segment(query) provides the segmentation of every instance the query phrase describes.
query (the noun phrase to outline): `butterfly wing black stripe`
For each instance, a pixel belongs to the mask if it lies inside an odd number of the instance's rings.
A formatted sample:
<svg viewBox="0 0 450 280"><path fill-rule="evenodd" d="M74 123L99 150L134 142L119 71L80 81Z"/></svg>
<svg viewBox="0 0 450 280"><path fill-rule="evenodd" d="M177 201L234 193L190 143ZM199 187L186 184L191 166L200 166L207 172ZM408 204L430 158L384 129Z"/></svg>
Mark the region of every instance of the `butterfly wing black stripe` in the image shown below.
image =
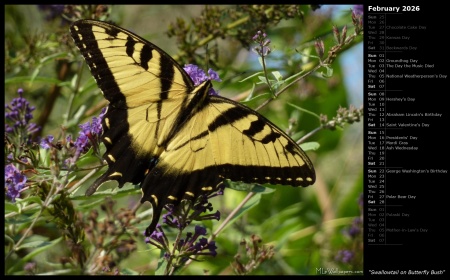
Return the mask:
<svg viewBox="0 0 450 280"><path fill-rule="evenodd" d="M151 225L147 228L146 235L150 235L157 223L164 205L170 203L176 206L184 199L192 200L200 195L211 193L225 178L236 181L292 185L305 187L314 183L315 175L313 165L307 156L291 138L260 114L240 104L225 98L207 94L212 84L208 81L196 87L185 71L166 53L151 43L129 31L107 23L91 20L80 20L71 25L71 33L106 99L110 101L103 123L104 131L102 138L107 149L104 156L109 168L86 192L89 196L104 182L116 179L121 187L126 182L140 183L143 193L142 202L150 201L154 209L154 215Z"/></svg>

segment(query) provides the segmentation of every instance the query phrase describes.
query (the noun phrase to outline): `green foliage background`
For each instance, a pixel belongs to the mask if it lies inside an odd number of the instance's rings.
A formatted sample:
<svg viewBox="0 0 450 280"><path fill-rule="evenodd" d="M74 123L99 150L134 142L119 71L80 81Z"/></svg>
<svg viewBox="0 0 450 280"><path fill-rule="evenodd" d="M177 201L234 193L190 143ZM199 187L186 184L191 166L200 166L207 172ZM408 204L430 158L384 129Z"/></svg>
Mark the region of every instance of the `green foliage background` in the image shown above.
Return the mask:
<svg viewBox="0 0 450 280"><path fill-rule="evenodd" d="M259 235L264 245L274 245L274 256L258 266L251 274L260 275L317 275L320 268L356 271L362 271L362 241L357 242L343 233L361 213L357 202L363 190L363 127L361 121L335 130L321 130L306 140L320 143L320 149L307 152L314 164L317 174L317 182L308 188L276 187L274 192L255 196L255 206L248 209L216 238L217 257L206 256L182 269L178 274L235 274L231 266L242 239L249 241L252 234ZM52 135L61 137L61 126L75 138L79 130L78 125L95 117L106 104L87 68L81 73L76 72L80 55L70 38L69 27L58 19L48 22L36 6L11 5L5 7L5 104L15 97L18 88L24 88L24 95L35 108L33 121L45 119L41 136ZM210 67L219 72L223 82L214 84L221 94L233 99L248 94L254 85L254 96L270 92L265 84L257 84L258 77L239 82L261 70L257 55L231 35L236 29L226 36L210 41L207 48L199 48L195 57L183 56L175 37L165 35L170 23L175 23L180 16L188 26L191 19L200 15L206 6L153 6L110 6L110 20L150 41L176 58L181 63L194 63L206 70ZM360 106L362 102L362 80L359 96L351 96L344 82L345 74L340 63L344 54L361 64L354 68L362 71L362 53L355 50L362 42L362 38L358 38L339 54L331 66L333 73L331 77L325 78L317 72L305 77L259 112L283 129L293 131L295 139L321 126L316 117L296 109L290 103L315 113L327 115L330 120L340 107ZM308 68L308 63L317 63L314 43L316 39L323 39L326 53L335 43L332 31L333 24L340 30L347 24L350 34L352 30L350 6L328 12L326 5L314 11L309 6L301 6L302 17L281 21L264 29L271 41L272 52L267 58L269 71L278 71L286 78ZM20 248L5 260L5 274L21 274L30 273L23 268L29 262L36 263L35 274L69 274L90 273L88 267L82 269L72 266L74 256L61 234L61 228L49 214L41 218ZM13 203L5 198L5 254L9 254L13 243L18 241L37 213L40 204L26 208L36 202L30 199ZM144 243L144 236L138 236L136 250L116 264L120 274L151 274L155 272L160 255L159 250ZM76 192L68 194L74 205L74 211L86 217L91 209L99 209L107 195L103 194L85 198L84 191L104 169L91 176ZM128 184L121 193L114 189L109 195L116 201L113 209L132 208L139 204L140 191ZM213 199L214 208L220 211L225 218L248 193L227 189L224 196ZM72 176L70 186L77 182L87 174L89 166L98 165L98 160L85 155L77 165L83 169ZM335 260L338 250L354 250L355 258L352 262L344 263ZM147 206L141 212L143 220L135 225L141 234L150 221L150 215L144 216ZM254 109L271 95L266 95L245 104ZM208 233L213 232L222 221L208 224ZM91 246L88 240L80 242L88 253ZM48 168L38 169L41 174L51 175ZM83 75L80 84L76 84L77 73ZM70 67L62 77L61 67ZM74 87L79 87L80 91L73 97ZM290 127L290 119L295 119L295 123ZM88 258L90 265L96 261ZM49 107L50 99L55 102Z"/></svg>

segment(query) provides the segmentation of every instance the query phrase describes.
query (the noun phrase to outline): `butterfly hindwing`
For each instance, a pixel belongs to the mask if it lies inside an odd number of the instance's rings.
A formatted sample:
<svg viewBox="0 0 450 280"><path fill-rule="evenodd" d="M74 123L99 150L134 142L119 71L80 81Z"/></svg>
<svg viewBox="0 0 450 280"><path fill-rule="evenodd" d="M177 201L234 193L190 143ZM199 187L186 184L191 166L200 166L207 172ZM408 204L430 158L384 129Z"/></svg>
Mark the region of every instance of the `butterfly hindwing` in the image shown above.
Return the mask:
<svg viewBox="0 0 450 280"><path fill-rule="evenodd" d="M315 180L314 168L308 157L294 141L281 130L260 114L234 101L218 96L212 96L210 103L208 129L214 157L218 166L226 172L222 175L229 179L236 181L278 184L304 187L312 184Z"/></svg>
<svg viewBox="0 0 450 280"><path fill-rule="evenodd" d="M166 149L161 155L160 163L167 162L172 170L178 170L189 174L193 172L216 173L212 182L220 181L224 178L251 183L266 183L299 186L307 186L312 184L315 180L314 168L308 157L292 139L268 120L256 112L234 101L218 96L208 96L202 110L197 112L189 120L190 125L183 126L177 134L172 138ZM206 180L198 184L206 187L212 183Z"/></svg>
<svg viewBox="0 0 450 280"><path fill-rule="evenodd" d="M158 213L166 203L178 204L182 199L191 199L202 194L207 194L215 189L217 185L225 179L250 183L267 183L307 187L315 182L314 168L308 157L294 141L282 131L268 120L256 112L238 103L219 96L210 96L203 92L208 97L204 101L207 105L199 105L202 109L188 117L188 125L182 127L179 132L172 138L166 149L160 156L160 161L149 173L142 185L143 195L142 202L150 201ZM147 230L151 233L157 221L154 220L152 224Z"/></svg>
<svg viewBox="0 0 450 280"><path fill-rule="evenodd" d="M154 230L164 205L170 203L176 206L184 199L193 200L199 196L209 194L225 179L250 183L271 183L305 187L315 182L314 168L308 157L292 139L259 113L224 97L208 95L211 81L206 81L196 87L185 71L166 53L151 43L129 31L108 23L92 20L81 20L72 24L70 29L76 45L80 50L104 96L110 102L104 117L102 140L106 147L104 158L108 164L108 170L90 186L86 194L91 196L102 183L112 180L118 181L120 187L127 182L140 184L143 194L141 202L148 201L152 204L154 212L152 222L146 230L147 237Z"/></svg>

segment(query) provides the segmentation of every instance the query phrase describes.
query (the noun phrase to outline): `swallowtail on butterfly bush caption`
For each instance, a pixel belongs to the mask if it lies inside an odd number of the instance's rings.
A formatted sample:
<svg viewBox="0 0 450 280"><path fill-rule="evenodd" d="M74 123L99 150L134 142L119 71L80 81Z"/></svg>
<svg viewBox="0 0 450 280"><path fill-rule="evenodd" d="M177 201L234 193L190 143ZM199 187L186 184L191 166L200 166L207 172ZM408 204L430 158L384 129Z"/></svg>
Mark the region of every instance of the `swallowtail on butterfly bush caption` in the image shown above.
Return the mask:
<svg viewBox="0 0 450 280"><path fill-rule="evenodd" d="M71 34L104 96L109 102L102 124L103 130L102 141L107 148L103 156L109 167L87 190L86 195L92 195L102 183L116 179L120 188L127 182L140 185L143 194L141 202L149 201L153 208L153 219L145 233L148 237L156 227L164 205L173 204L176 208L183 199L194 200L199 196L213 192L224 179L249 183L267 183L307 187L315 182L314 167L306 154L289 136L267 119L255 111L236 102L220 96L209 95L208 90L213 86L208 80L195 87L191 78L175 60L158 47L126 29L105 22L93 20L80 20L73 23L70 28Z"/></svg>

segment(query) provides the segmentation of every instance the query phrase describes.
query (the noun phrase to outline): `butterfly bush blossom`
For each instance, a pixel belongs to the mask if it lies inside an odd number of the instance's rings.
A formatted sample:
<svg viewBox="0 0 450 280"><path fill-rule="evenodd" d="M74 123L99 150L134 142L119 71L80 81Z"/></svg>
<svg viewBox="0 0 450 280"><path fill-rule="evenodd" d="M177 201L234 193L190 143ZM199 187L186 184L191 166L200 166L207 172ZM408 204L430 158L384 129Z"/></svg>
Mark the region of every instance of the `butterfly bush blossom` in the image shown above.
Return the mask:
<svg viewBox="0 0 450 280"><path fill-rule="evenodd" d="M30 105L28 101L23 97L23 89L19 88L17 92L20 96L18 98L14 98L9 104L5 104L5 134L6 134L12 137L18 137L20 144L29 144L31 140L31 135L40 130L40 127L35 124L30 122L33 117L32 113L35 109L35 107Z"/></svg>
<svg viewBox="0 0 450 280"><path fill-rule="evenodd" d="M16 149L9 150L5 148L5 153L9 153L6 158L6 162L12 162L17 156L18 160L24 163L30 163L29 159L23 154L23 147L31 144L32 135L36 132L40 130L40 127L34 123L30 122L33 117L32 112L36 109L23 97L24 89L19 88L17 92L20 96L15 98L9 103L5 105L5 142L13 144L7 146L15 146ZM10 163L10 164L5 165L5 187L6 195L15 203L16 198L20 197L20 192L26 187L27 178L14 164Z"/></svg>
<svg viewBox="0 0 450 280"><path fill-rule="evenodd" d="M343 234L348 237L350 242L347 247L337 251L335 259L338 263L347 264L352 264L356 265L362 257L363 244L362 240L363 230L363 195L361 194L358 200L358 205L360 209L360 216L356 217L349 228L344 229Z"/></svg>
<svg viewBox="0 0 450 280"><path fill-rule="evenodd" d="M352 22L355 27L355 33L360 33L363 29L363 22L364 6L362 5L354 5L354 6L351 13L352 18Z"/></svg>
<svg viewBox="0 0 450 280"><path fill-rule="evenodd" d="M27 178L21 173L19 169L12 164L9 164L5 166L5 184L6 194L10 199L11 197L12 202L15 202L16 198L20 197L20 193L25 186L27 181Z"/></svg>
<svg viewBox="0 0 450 280"><path fill-rule="evenodd" d="M81 154L82 153L86 153L92 145L96 149L98 148L98 144L101 136L103 132L102 124L102 120L106 112L106 108L103 108L99 116L97 117L93 117L92 120L80 125L81 130L78 137L75 142L75 147L77 148L77 152Z"/></svg>
<svg viewBox="0 0 450 280"><path fill-rule="evenodd" d="M364 13L364 5L354 5L352 10L353 10L354 13L359 16L359 15L363 15Z"/></svg>
<svg viewBox="0 0 450 280"><path fill-rule="evenodd" d="M209 255L216 256L217 254L216 250L215 241L210 241L208 242L207 238L203 237L199 238L201 236L205 236L207 232L206 228L202 227L203 226L196 225L194 234L188 232L186 235L186 239L181 239L177 246L177 250L181 252L190 253L198 255ZM183 263L188 260L188 256L184 256L181 260L182 264ZM209 252L201 252L207 250Z"/></svg>
<svg viewBox="0 0 450 280"><path fill-rule="evenodd" d="M60 16L63 14L65 7L65 5L37 5L38 9L46 14L45 18L48 22L49 21L59 18L63 18Z"/></svg>
<svg viewBox="0 0 450 280"><path fill-rule="evenodd" d="M208 75L200 68L197 66L192 64L188 64L184 66L184 69L188 74L193 81L195 86L199 85L205 81L210 80L214 80L220 82L221 82L221 78L220 80L218 73L211 69L208 70ZM211 95L219 95L219 93L212 88L211 87L208 93Z"/></svg>
<svg viewBox="0 0 450 280"><path fill-rule="evenodd" d="M106 112L106 108L103 108L99 116L97 117L93 117L92 120L78 126L82 129L80 131L78 136L74 142L72 140L72 136L68 135L66 138L66 142L71 144L75 147L75 151L74 155L66 160L65 163L66 166L70 166L74 164L81 154L86 153L92 146L96 153L99 154L99 149L98 145L100 141L100 137L103 132L102 124L102 120ZM49 135L43 138L40 143L41 148L45 149L49 149L54 146L53 141L55 136Z"/></svg>
<svg viewBox="0 0 450 280"><path fill-rule="evenodd" d="M354 254L352 251L348 250L339 250L335 258L336 261L343 263L349 263L353 260L354 256Z"/></svg>
<svg viewBox="0 0 450 280"><path fill-rule="evenodd" d="M201 236L205 236L207 232L206 228L205 228L196 224L194 234L191 232L186 232L186 238L180 240L174 245L176 249L181 257L177 262L179 264L183 264L188 260L190 256L199 255L208 255L215 256L217 255L215 241L208 241L208 239L204 237L198 238ZM164 251L164 259L169 260L173 257L170 250L169 243L168 239L163 230L161 225L157 224L156 228L149 237L146 237L145 242L153 245Z"/></svg>
<svg viewBox="0 0 450 280"><path fill-rule="evenodd" d="M161 225L159 223L150 236L145 239L146 243L151 244L164 251L164 258L170 263L175 262L177 267L183 264L190 258L197 255L206 255L217 256L215 241L210 241L206 238L200 236L205 236L207 232L205 228L199 225L195 226L194 233L190 232L186 232L186 237L178 240L173 246L179 253L175 254L170 250L169 241ZM220 212L218 211L212 214L202 214L213 210L212 204L207 200L219 195L223 195L224 191L224 186L220 185L216 191L207 196L200 196L194 204L192 205L192 210L189 215L179 210L171 204L166 205L165 208L168 212L161 217L164 224L182 231L190 224L192 220L220 220Z"/></svg>
<svg viewBox="0 0 450 280"><path fill-rule="evenodd" d="M261 56L261 57L265 57L272 52L271 48L269 46L271 42L270 39L266 39L267 35L267 34L260 31L257 31L257 32L252 38L253 41L259 45L251 50Z"/></svg>

